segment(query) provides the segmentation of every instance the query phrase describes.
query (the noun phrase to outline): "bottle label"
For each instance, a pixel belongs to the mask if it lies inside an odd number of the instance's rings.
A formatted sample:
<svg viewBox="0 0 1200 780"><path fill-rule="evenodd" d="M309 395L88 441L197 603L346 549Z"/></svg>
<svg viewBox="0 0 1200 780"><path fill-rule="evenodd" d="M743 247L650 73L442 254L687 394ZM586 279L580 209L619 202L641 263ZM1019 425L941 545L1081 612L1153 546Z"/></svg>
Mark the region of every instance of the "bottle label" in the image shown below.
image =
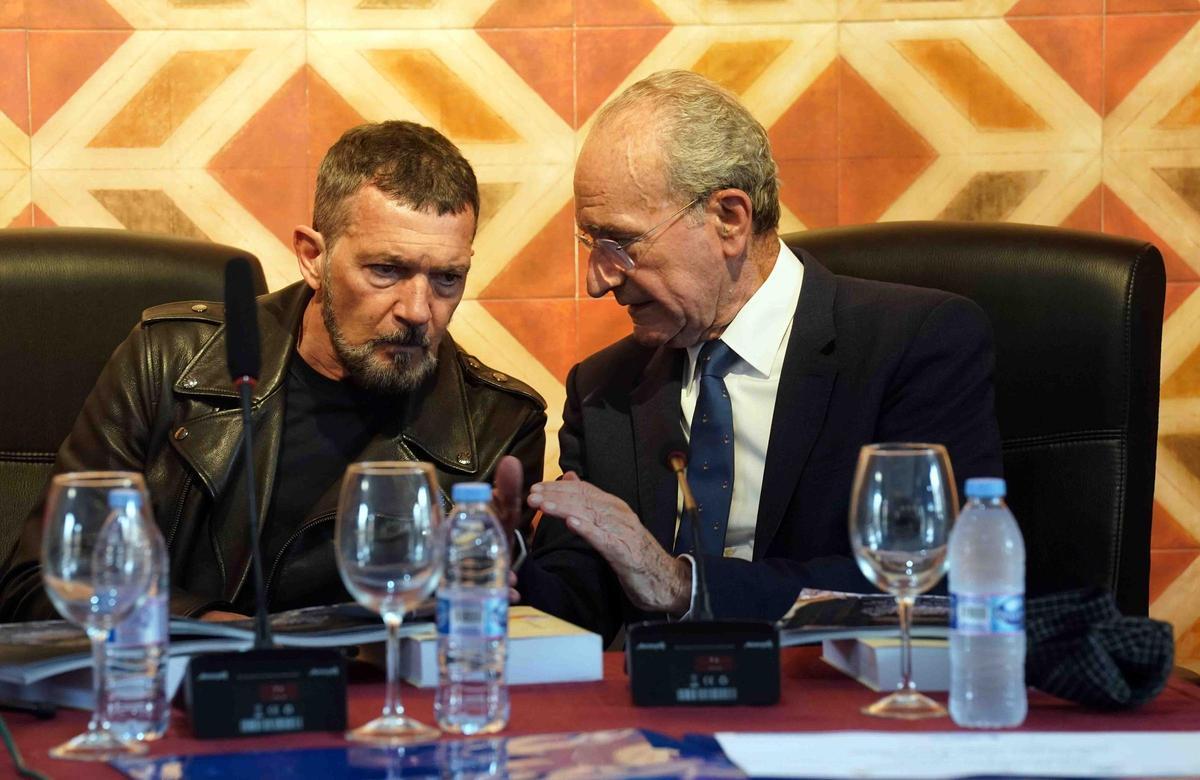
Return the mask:
<svg viewBox="0 0 1200 780"><path fill-rule="evenodd" d="M451 595L439 594L437 601L436 621L438 633L444 636L452 634L461 637L493 639L504 637L507 633L508 619L508 601L506 596L490 595L482 597L455 598Z"/></svg>
<svg viewBox="0 0 1200 780"><path fill-rule="evenodd" d="M114 627L109 633L108 642L112 647L135 647L163 643L168 639L169 621L168 597L166 593L146 594L126 619Z"/></svg>
<svg viewBox="0 0 1200 780"><path fill-rule="evenodd" d="M950 628L956 633L969 635L1012 634L1024 631L1024 594L957 594L951 593L951 613Z"/></svg>

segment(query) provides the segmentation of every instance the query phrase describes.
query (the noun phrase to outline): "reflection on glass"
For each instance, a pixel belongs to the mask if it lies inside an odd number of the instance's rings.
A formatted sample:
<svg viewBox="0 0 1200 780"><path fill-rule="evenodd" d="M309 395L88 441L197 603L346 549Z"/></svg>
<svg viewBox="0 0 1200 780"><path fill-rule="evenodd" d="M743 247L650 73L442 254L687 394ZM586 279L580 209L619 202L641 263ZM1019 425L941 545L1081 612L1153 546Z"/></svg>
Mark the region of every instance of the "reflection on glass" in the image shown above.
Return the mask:
<svg viewBox="0 0 1200 780"><path fill-rule="evenodd" d="M911 612L916 596L934 586L946 572L948 535L958 504L949 458L943 446L927 444L878 444L861 448L852 494L849 521L851 546L861 572L881 589L895 595L898 601L902 648L902 680L897 691L864 709L867 714L908 719L946 715L945 708L917 691L911 677Z"/></svg>
<svg viewBox="0 0 1200 780"><path fill-rule="evenodd" d="M84 628L92 644L95 709L86 732L50 750L53 757L81 760L103 760L144 753L147 746L135 740L126 741L111 731L102 706L106 696L105 645L109 631L132 611L141 595L149 588L152 570L151 538L140 508L148 506L142 476L132 472L79 472L56 475L52 480L45 511L41 557L43 582L49 599L65 619ZM113 511L123 506L129 511Z"/></svg>
<svg viewBox="0 0 1200 780"><path fill-rule="evenodd" d="M435 590L439 576L441 511L436 500L437 487L432 466L424 463L390 461L353 463L344 475L338 510L335 535L339 572L348 590L359 603L380 613L388 629L386 698L382 716L346 734L350 740L389 745L401 745L435 739L439 731L407 717L399 697L399 632L404 614L414 608Z"/></svg>

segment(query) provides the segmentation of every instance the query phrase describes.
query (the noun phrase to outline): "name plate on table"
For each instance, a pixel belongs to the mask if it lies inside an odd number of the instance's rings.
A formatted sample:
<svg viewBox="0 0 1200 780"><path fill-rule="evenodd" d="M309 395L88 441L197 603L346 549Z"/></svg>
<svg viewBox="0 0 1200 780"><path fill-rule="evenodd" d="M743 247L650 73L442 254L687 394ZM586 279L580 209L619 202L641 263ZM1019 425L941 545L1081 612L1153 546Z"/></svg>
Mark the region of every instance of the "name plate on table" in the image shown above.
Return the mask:
<svg viewBox="0 0 1200 780"><path fill-rule="evenodd" d="M751 621L694 621L677 623L645 622L630 626L627 636L627 660L634 705L642 706L699 705L769 705L778 703L780 695L779 633L771 623Z"/></svg>

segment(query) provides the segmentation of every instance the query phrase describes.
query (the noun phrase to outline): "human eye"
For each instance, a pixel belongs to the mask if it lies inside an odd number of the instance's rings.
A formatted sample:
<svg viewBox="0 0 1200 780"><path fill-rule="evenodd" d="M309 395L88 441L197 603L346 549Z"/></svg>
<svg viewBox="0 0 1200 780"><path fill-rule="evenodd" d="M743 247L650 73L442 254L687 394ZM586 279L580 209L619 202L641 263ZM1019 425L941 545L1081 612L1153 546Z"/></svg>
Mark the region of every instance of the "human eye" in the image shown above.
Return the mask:
<svg viewBox="0 0 1200 780"><path fill-rule="evenodd" d="M393 281L399 277L401 269L395 265L384 263L376 263L365 266L372 276L383 281Z"/></svg>
<svg viewBox="0 0 1200 780"><path fill-rule="evenodd" d="M431 276L434 285L443 291L452 292L456 291L464 282L466 274L464 271L457 270L435 271Z"/></svg>

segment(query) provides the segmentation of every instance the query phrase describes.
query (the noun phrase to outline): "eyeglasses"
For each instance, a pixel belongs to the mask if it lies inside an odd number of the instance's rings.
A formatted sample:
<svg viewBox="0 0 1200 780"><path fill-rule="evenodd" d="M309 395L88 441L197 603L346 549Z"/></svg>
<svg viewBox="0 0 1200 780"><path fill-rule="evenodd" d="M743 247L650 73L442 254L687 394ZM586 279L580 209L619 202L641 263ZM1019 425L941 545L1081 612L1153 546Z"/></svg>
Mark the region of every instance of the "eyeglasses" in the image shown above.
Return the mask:
<svg viewBox="0 0 1200 780"><path fill-rule="evenodd" d="M625 272L633 270L636 264L626 250L634 244L647 239L652 235L671 224L686 211L702 199L697 197L659 223L640 235L622 242L609 239L595 239L583 232L577 232L577 239L588 249L595 253L597 262L614 267Z"/></svg>

